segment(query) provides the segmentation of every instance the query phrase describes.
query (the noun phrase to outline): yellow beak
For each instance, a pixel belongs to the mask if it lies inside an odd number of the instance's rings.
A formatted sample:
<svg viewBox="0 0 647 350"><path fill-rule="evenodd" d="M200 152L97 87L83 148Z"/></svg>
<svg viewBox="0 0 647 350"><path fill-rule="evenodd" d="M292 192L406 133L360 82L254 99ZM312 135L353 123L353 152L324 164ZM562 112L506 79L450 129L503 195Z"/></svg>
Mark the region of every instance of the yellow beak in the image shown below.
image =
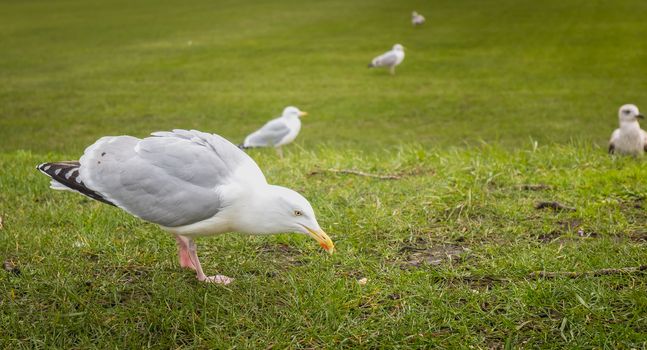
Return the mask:
<svg viewBox="0 0 647 350"><path fill-rule="evenodd" d="M308 112L303 111L299 111L299 117L303 117L308 115Z"/></svg>
<svg viewBox="0 0 647 350"><path fill-rule="evenodd" d="M318 241L320 246L330 254L332 255L334 251L334 245L332 241L328 235L322 230L314 230L306 226L302 226L307 230L309 235L313 238Z"/></svg>

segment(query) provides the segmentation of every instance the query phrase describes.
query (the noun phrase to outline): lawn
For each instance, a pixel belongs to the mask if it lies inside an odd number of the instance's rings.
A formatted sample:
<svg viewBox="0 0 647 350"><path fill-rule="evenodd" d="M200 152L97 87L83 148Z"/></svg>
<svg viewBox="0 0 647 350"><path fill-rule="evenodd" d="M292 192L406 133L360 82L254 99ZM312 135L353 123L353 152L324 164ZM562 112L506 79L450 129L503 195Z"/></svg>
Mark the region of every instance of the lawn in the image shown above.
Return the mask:
<svg viewBox="0 0 647 350"><path fill-rule="evenodd" d="M409 347L476 348L644 348L647 344L647 274L632 269L647 266L647 164L642 159L608 157L605 147L621 104L633 102L647 111L647 23L638 15L647 12L647 1L522 0L398 1L138 1L7 1L0 3L0 255L0 348L405 348ZM160 229L113 208L78 195L49 190L47 179L33 168L40 162L79 158L85 147L103 135L128 134L141 137L158 130L190 128L217 133L236 142L291 103L309 112L300 135L279 160L273 150L250 150L270 182L298 190L312 202L321 225L336 242L337 254L329 256L307 237L286 234L266 237L229 234L197 241L206 273L222 273L237 279L231 286L205 285L177 265L174 240ZM398 42L404 45L407 56L394 77L384 70L367 70L366 63ZM326 169L353 169L375 174L398 176L392 180L334 173ZM412 9L424 14L428 23L416 29L408 22ZM541 201L562 203L566 209L536 209Z"/></svg>

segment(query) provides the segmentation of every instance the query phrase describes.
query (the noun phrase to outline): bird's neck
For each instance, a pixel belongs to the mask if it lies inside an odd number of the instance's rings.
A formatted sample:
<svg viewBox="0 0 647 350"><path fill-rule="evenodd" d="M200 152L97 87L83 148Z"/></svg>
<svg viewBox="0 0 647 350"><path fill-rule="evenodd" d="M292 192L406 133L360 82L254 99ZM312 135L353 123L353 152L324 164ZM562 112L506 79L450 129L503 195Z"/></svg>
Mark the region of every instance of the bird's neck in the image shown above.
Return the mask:
<svg viewBox="0 0 647 350"><path fill-rule="evenodd" d="M299 120L299 117L294 115L286 115L282 116L283 119L291 121L294 120Z"/></svg>
<svg viewBox="0 0 647 350"><path fill-rule="evenodd" d="M621 121L620 124L620 129L624 132L631 132L638 131L640 130L640 126L638 122L639 121Z"/></svg>
<svg viewBox="0 0 647 350"><path fill-rule="evenodd" d="M300 120L298 116L287 116L283 117L284 121L289 125L294 126L300 125Z"/></svg>
<svg viewBox="0 0 647 350"><path fill-rule="evenodd" d="M231 208L232 214L237 216L236 223L232 226L233 231L250 234L270 234L282 232L273 218L280 214L280 210L277 206L275 185L267 185L257 186L252 189L244 196L245 198Z"/></svg>

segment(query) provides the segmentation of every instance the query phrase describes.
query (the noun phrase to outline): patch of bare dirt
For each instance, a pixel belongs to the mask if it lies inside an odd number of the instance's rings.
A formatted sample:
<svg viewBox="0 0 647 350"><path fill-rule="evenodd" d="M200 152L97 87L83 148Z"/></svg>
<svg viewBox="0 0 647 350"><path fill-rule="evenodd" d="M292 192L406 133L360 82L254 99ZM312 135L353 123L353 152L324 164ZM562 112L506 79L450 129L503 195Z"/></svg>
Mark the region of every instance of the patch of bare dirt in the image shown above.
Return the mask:
<svg viewBox="0 0 647 350"><path fill-rule="evenodd" d="M98 253L97 252L86 250L88 251L85 251L81 252L81 256L86 259L90 261L96 262L100 260L100 257Z"/></svg>
<svg viewBox="0 0 647 350"><path fill-rule="evenodd" d="M643 209L645 199L641 197L636 197L626 200L620 202L620 206L624 209Z"/></svg>
<svg viewBox="0 0 647 350"><path fill-rule="evenodd" d="M577 232L577 236L580 238L599 238L600 236L600 234L596 232L591 232L585 231L582 229L578 229Z"/></svg>
<svg viewBox="0 0 647 350"><path fill-rule="evenodd" d="M286 264L293 266L303 265L302 255L303 257L302 251L293 246L287 244L281 243L277 244L269 243L265 243L257 249L259 254L266 256L270 259Z"/></svg>
<svg viewBox="0 0 647 350"><path fill-rule="evenodd" d="M558 225L560 225L561 230L565 232L573 231L581 227L582 223L582 221L578 219L570 219L566 220L558 221Z"/></svg>
<svg viewBox="0 0 647 350"><path fill-rule="evenodd" d="M553 188L552 186L544 184L522 184L514 186L516 189L526 191L536 191L549 190Z"/></svg>
<svg viewBox="0 0 647 350"><path fill-rule="evenodd" d="M14 261L10 259L6 259L3 264L3 269L7 272L17 276L18 275L20 275L21 271L17 266L17 265Z"/></svg>
<svg viewBox="0 0 647 350"><path fill-rule="evenodd" d="M486 290L491 289L494 285L509 281L505 278L495 276L485 275L481 276L465 276L459 279L461 282L466 283L473 289L478 290Z"/></svg>
<svg viewBox="0 0 647 350"><path fill-rule="evenodd" d="M551 209L555 211L574 211L578 210L574 207L571 207L555 201L540 201L542 202L538 202L535 206L535 209L541 210L542 209Z"/></svg>
<svg viewBox="0 0 647 350"><path fill-rule="evenodd" d="M558 239L558 238L563 234L557 231L550 231L552 232L545 233L538 236L537 239L542 243L546 243L544 244L550 243Z"/></svg>
<svg viewBox="0 0 647 350"><path fill-rule="evenodd" d="M470 250L467 248L459 245L451 244L444 244L427 247L407 246L400 249L400 253L404 256L404 266L419 267L426 265L430 265L435 266L440 265L446 262L459 262L466 258Z"/></svg>
<svg viewBox="0 0 647 350"><path fill-rule="evenodd" d="M352 279L356 279L356 280L361 278L365 275L361 271L355 270L350 270L346 271L340 270L338 270L334 273L338 276Z"/></svg>
<svg viewBox="0 0 647 350"><path fill-rule="evenodd" d="M630 233L628 236L630 240L636 242L643 243L647 242L647 231L637 231Z"/></svg>

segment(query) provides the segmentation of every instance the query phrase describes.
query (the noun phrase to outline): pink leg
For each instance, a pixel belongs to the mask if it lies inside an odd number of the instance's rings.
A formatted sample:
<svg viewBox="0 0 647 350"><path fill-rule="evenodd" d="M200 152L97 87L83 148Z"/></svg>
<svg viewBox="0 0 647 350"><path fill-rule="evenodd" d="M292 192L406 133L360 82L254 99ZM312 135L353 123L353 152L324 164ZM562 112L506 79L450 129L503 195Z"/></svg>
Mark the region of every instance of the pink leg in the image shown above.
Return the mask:
<svg viewBox="0 0 647 350"><path fill-rule="evenodd" d="M177 239L180 246L180 250L185 247L190 262L194 270L196 271L198 280L210 283L215 283L227 285L233 281L233 279L223 275L206 276L203 271L197 255L197 247L194 241L187 237L176 235L176 239ZM180 259L182 259L182 252L180 252Z"/></svg>
<svg viewBox="0 0 647 350"><path fill-rule="evenodd" d="M190 258L189 249L188 244L178 235L176 235L176 239L178 247L178 253L179 263L182 268L186 268L196 270L196 268L193 264Z"/></svg>

